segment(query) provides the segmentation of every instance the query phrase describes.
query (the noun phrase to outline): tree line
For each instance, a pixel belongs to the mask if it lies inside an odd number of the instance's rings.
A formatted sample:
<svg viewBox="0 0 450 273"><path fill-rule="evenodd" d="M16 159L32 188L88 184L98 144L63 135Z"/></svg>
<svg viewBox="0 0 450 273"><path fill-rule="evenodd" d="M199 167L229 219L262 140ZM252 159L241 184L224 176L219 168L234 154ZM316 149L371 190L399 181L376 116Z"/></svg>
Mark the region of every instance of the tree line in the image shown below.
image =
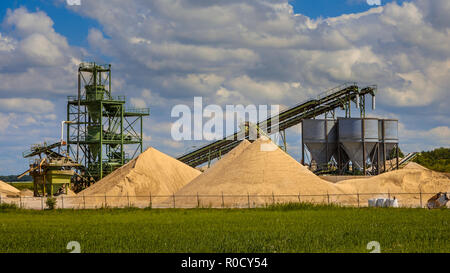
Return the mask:
<svg viewBox="0 0 450 273"><path fill-rule="evenodd" d="M419 154L413 161L429 169L441 172L450 172L450 148L439 148L432 151L424 151Z"/></svg>

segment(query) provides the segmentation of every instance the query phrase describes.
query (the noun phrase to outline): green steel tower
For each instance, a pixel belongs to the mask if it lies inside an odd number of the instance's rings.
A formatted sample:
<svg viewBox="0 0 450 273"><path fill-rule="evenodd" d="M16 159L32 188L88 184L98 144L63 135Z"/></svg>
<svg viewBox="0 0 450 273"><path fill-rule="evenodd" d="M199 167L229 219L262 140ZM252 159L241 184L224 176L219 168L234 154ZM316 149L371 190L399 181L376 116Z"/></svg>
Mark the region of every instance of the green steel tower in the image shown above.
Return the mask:
<svg viewBox="0 0 450 273"><path fill-rule="evenodd" d="M126 163L143 151L143 117L149 116L149 109L125 109L125 96L111 96L111 65L100 65L93 63L81 63L78 70L78 96L68 96L67 113L67 150L70 157L83 166L78 181L83 177L82 181L90 183L97 181Z"/></svg>

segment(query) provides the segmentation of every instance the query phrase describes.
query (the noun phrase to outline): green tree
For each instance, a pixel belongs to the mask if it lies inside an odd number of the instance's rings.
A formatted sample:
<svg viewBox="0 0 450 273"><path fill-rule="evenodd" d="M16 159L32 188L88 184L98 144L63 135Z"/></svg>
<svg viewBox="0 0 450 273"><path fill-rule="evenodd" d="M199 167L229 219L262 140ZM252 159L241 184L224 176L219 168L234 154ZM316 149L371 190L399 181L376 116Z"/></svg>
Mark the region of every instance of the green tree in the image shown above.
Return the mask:
<svg viewBox="0 0 450 273"><path fill-rule="evenodd" d="M390 153L388 159L392 159L396 158L396 156L397 148L395 147ZM405 156L399 147L398 151L399 149L399 156L400 158L404 158Z"/></svg>
<svg viewBox="0 0 450 273"><path fill-rule="evenodd" d="M432 170L443 172L450 172L450 148L439 148L432 151L422 151L413 161L423 166Z"/></svg>

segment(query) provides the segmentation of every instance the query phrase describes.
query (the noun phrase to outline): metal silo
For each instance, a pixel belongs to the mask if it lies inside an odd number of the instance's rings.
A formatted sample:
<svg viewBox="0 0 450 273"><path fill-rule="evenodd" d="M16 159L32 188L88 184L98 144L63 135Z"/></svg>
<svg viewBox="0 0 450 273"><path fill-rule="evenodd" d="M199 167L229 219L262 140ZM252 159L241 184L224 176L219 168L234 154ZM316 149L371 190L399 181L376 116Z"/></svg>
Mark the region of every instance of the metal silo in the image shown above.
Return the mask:
<svg viewBox="0 0 450 273"><path fill-rule="evenodd" d="M338 118L338 137L340 145L347 155L349 159L353 164L353 166L364 170L364 174L366 171L366 163L373 151L379 142L379 124L378 119L370 118Z"/></svg>
<svg viewBox="0 0 450 273"><path fill-rule="evenodd" d="M398 120L392 119L387 119L383 120L380 120L381 133L381 137L380 142L382 144L382 148L380 152L382 158L384 163L384 169L386 172L386 160L394 149L397 147L398 148L399 139L398 132ZM397 160L398 162L398 157Z"/></svg>
<svg viewBox="0 0 450 273"><path fill-rule="evenodd" d="M311 155L311 159L315 161L319 168L327 167L327 166L333 155L335 155L337 150L337 129L335 120L321 119L308 119L302 121L302 137L303 145L305 145L309 151ZM304 162L304 156L302 161Z"/></svg>

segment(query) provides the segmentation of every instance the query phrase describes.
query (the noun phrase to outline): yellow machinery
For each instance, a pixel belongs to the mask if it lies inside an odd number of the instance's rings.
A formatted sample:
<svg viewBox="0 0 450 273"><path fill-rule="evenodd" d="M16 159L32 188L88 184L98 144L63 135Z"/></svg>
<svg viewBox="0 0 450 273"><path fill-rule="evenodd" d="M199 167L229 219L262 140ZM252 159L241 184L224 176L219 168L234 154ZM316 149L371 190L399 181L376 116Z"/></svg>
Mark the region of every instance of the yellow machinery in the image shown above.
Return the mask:
<svg viewBox="0 0 450 273"><path fill-rule="evenodd" d="M67 193L67 191L70 187L71 180L75 173L74 169L80 166L67 156L60 153L61 146L66 144L63 142L59 142L51 145L44 144L42 145L33 145L29 151L24 152L23 156L26 158L35 157L30 166L29 170L20 175L19 178L29 173L33 178L33 182L34 196L51 196L63 193ZM54 151L54 149L58 149L58 151Z"/></svg>

